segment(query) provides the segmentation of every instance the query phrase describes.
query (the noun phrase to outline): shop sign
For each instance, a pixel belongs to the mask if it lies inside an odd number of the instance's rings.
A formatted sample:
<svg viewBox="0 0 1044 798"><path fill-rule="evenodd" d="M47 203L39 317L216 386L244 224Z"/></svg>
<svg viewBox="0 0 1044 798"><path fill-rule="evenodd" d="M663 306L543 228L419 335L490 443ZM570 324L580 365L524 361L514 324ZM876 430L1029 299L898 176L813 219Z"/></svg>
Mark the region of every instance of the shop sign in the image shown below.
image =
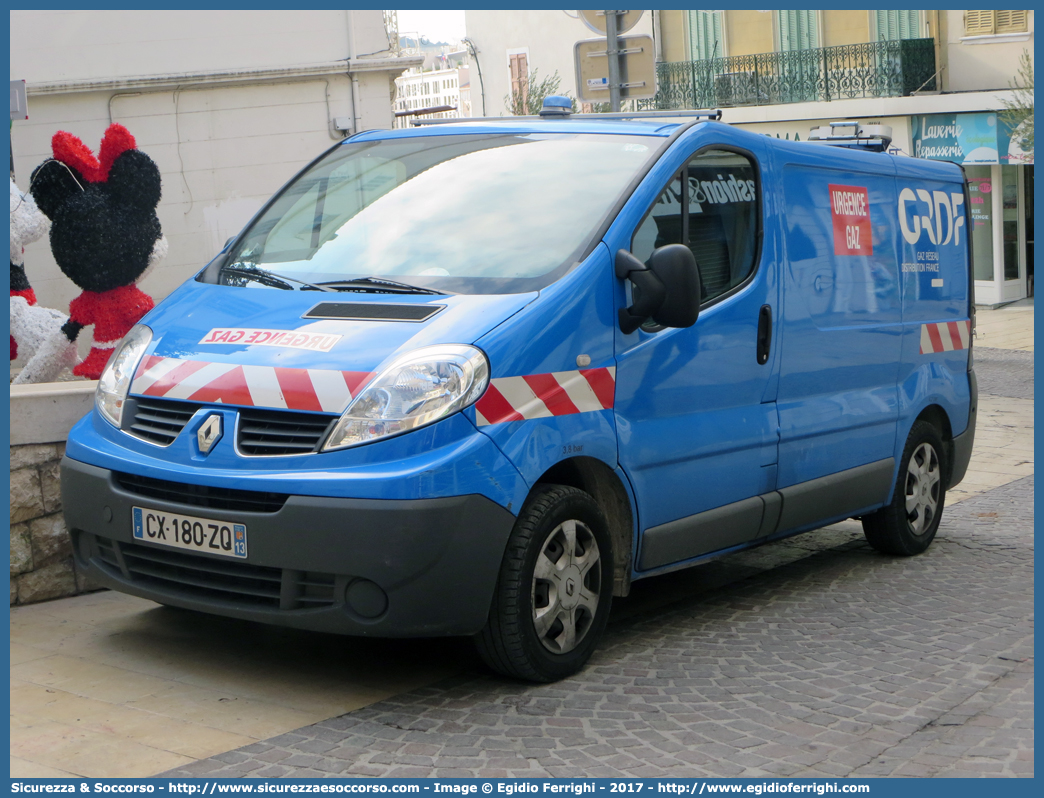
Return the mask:
<svg viewBox="0 0 1044 798"><path fill-rule="evenodd" d="M966 165L1019 164L1033 164L1033 152L1023 152L1020 143L1021 137L1018 133L1013 137L1011 128L999 118L998 113L986 112L980 113L923 115L911 117L911 134L915 157L950 161Z"/></svg>
<svg viewBox="0 0 1044 798"><path fill-rule="evenodd" d="M993 190L992 179L988 177L968 177L969 196L971 205L971 212L973 224L973 231L991 224L992 214L991 195Z"/></svg>

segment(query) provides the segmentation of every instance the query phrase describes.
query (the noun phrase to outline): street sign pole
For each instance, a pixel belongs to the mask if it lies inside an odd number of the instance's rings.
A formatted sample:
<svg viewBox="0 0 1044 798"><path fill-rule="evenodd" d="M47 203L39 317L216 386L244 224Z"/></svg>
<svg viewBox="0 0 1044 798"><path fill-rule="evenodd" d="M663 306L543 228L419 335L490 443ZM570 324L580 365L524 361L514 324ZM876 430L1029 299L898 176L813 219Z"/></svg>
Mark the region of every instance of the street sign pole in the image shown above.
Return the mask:
<svg viewBox="0 0 1044 798"><path fill-rule="evenodd" d="M608 9L605 13L607 43L608 77L610 96L610 110L614 113L620 112L620 83L619 45L617 31L617 11Z"/></svg>
<svg viewBox="0 0 1044 798"><path fill-rule="evenodd" d="M626 99L646 99L654 97L656 92L656 80L653 38L646 34L627 34L642 18L642 10L623 10L607 11L581 10L577 13L586 27L606 37L581 40L574 44L574 63L578 98L585 102L604 103L608 100L612 113L621 113L621 102Z"/></svg>

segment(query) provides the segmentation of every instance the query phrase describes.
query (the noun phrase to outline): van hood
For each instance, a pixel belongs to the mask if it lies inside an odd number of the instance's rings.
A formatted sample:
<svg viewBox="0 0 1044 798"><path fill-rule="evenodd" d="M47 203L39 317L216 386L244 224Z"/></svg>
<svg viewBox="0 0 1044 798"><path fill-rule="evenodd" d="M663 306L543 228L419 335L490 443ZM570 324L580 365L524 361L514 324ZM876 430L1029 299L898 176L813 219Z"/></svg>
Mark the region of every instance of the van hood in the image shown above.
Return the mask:
<svg viewBox="0 0 1044 798"><path fill-rule="evenodd" d="M174 292L141 322L153 331L153 341L137 370L131 388L132 394L206 402L339 413L386 361L421 347L443 344L471 344L534 300L538 293L491 295L406 295L297 291L212 285L190 281Z"/></svg>

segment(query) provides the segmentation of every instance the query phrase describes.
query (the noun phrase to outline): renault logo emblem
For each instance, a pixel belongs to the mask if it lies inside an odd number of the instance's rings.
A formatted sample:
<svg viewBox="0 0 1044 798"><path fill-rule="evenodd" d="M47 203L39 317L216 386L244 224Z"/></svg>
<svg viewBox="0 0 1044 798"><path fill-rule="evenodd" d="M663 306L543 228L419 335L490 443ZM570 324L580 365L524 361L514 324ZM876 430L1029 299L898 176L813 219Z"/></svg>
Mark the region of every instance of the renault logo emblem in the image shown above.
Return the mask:
<svg viewBox="0 0 1044 798"><path fill-rule="evenodd" d="M222 436L222 418L220 414L212 414L201 426L197 433L197 441L201 453L207 454Z"/></svg>

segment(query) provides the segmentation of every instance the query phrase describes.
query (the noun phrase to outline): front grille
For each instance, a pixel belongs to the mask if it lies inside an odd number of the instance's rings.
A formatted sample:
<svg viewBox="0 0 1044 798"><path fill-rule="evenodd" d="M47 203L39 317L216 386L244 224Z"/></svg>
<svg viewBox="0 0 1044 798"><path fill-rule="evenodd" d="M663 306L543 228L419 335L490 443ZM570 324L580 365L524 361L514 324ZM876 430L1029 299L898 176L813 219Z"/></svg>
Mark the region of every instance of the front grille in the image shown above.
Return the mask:
<svg viewBox="0 0 1044 798"><path fill-rule="evenodd" d="M166 446L173 442L201 405L196 403L137 397L128 400L127 415L123 425L124 430L138 437L160 445Z"/></svg>
<svg viewBox="0 0 1044 798"><path fill-rule="evenodd" d="M288 499L288 494L189 484L119 472L113 472L117 483L125 490L138 496L186 505L214 509L263 513L274 513L279 511Z"/></svg>
<svg viewBox="0 0 1044 798"><path fill-rule="evenodd" d="M266 456L300 454L307 454L317 451L329 428L337 420L335 416L308 413L242 408L239 413L237 445L241 453L249 455Z"/></svg>
<svg viewBox="0 0 1044 798"><path fill-rule="evenodd" d="M237 445L241 453L256 456L271 456L313 453L317 451L336 416L314 413L285 411L243 407L239 409ZM163 446L171 445L202 404L145 397L132 397L128 402L122 427L127 432L138 437Z"/></svg>
<svg viewBox="0 0 1044 798"><path fill-rule="evenodd" d="M237 561L212 559L183 552L96 537L96 561L137 584L172 591L196 598L226 601L282 610L311 609L333 606L335 602L335 575L253 565Z"/></svg>

